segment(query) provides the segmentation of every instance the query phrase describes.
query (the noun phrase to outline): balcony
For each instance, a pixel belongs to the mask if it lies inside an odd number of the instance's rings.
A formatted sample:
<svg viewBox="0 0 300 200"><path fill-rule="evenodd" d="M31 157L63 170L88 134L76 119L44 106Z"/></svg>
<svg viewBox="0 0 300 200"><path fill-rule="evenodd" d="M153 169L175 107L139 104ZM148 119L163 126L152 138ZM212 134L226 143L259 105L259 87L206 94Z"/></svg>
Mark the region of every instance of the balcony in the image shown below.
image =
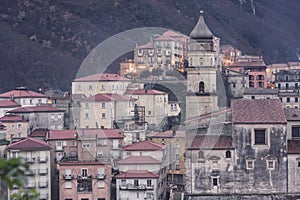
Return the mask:
<svg viewBox="0 0 300 200"><path fill-rule="evenodd" d="M41 163L46 163L48 161L48 157L38 157L38 162Z"/></svg>
<svg viewBox="0 0 300 200"><path fill-rule="evenodd" d="M48 174L48 169L39 169L39 173L40 175L44 175Z"/></svg>
<svg viewBox="0 0 300 200"><path fill-rule="evenodd" d="M26 161L31 164L35 162L35 157L30 157L26 158Z"/></svg>
<svg viewBox="0 0 300 200"><path fill-rule="evenodd" d="M74 176L73 174L66 174L64 175L63 176L64 180L71 180L75 177Z"/></svg>
<svg viewBox="0 0 300 200"><path fill-rule="evenodd" d="M104 174L97 174L96 177L97 180L104 180L106 177L106 175Z"/></svg>
<svg viewBox="0 0 300 200"><path fill-rule="evenodd" d="M33 189L37 186L36 185L35 183L28 183L25 187L25 188L29 189Z"/></svg>
<svg viewBox="0 0 300 200"><path fill-rule="evenodd" d="M34 176L35 174L35 170L29 170L25 172L25 175L28 176Z"/></svg>
<svg viewBox="0 0 300 200"><path fill-rule="evenodd" d="M40 196L39 200L48 200L49 196L48 194L40 194Z"/></svg>
<svg viewBox="0 0 300 200"><path fill-rule="evenodd" d="M48 186L48 182L39 182L38 186L39 184L39 188L47 188Z"/></svg>
<svg viewBox="0 0 300 200"><path fill-rule="evenodd" d="M147 189L146 185L134 185L129 183L129 184L120 185L120 189L123 190L145 190Z"/></svg>

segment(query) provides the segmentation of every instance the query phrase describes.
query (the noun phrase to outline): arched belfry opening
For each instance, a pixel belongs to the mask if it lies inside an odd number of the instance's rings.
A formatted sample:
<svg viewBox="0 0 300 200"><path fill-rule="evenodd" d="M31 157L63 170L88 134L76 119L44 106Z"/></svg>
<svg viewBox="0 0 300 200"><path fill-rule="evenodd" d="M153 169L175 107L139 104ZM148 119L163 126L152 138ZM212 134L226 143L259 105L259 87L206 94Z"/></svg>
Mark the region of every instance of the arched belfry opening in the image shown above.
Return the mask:
<svg viewBox="0 0 300 200"><path fill-rule="evenodd" d="M204 93L205 92L205 88L204 83L202 80L199 84L199 93Z"/></svg>

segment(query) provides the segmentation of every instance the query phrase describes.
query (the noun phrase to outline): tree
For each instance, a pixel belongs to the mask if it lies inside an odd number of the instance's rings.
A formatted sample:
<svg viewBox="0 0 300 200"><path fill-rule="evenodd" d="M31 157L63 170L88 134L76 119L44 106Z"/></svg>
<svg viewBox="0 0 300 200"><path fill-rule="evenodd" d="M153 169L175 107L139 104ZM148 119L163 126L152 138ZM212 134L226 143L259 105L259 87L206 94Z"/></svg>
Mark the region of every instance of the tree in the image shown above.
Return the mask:
<svg viewBox="0 0 300 200"><path fill-rule="evenodd" d="M140 75L141 78L147 78L151 75L150 71L146 70L145 70L141 72Z"/></svg>
<svg viewBox="0 0 300 200"><path fill-rule="evenodd" d="M154 76L158 76L158 77L163 74L164 71L160 68L156 68L152 70L152 75Z"/></svg>
<svg viewBox="0 0 300 200"><path fill-rule="evenodd" d="M31 190L25 189L24 186L26 183L26 179L25 172L29 170L29 166L25 159L21 158L14 158L6 160L2 158L0 158L0 182L4 181L8 187L9 189L13 189L14 185L20 188L18 192L13 194L10 199L25 200L33 200L38 199L38 195L37 191L33 189ZM0 186L0 190L1 194L2 194L0 198L1 200L5 198L3 194L7 194L6 193L3 189L1 184Z"/></svg>

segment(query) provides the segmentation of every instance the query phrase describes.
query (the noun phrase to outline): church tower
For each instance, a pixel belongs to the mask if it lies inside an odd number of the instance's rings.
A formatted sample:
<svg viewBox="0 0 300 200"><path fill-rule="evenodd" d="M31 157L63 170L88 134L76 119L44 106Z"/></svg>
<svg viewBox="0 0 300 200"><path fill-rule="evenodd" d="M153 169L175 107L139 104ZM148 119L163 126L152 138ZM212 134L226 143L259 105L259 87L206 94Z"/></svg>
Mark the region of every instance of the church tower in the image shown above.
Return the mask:
<svg viewBox="0 0 300 200"><path fill-rule="evenodd" d="M203 12L204 11L200 11L200 16L198 21L192 32L190 34L190 39L188 55L187 80L186 112L186 118L187 120L192 118L217 111L218 111L217 78L217 73L220 67L220 58L219 54L220 46L220 39L214 36L207 26L204 19Z"/></svg>

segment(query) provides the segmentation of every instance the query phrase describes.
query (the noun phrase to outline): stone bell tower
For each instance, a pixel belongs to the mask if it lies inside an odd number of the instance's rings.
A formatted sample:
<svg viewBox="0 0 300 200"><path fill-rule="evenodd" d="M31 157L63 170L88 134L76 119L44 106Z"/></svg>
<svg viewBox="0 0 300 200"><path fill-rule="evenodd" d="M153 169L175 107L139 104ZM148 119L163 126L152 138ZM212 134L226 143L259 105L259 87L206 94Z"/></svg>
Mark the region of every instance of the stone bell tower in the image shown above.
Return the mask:
<svg viewBox="0 0 300 200"><path fill-rule="evenodd" d="M188 57L187 78L187 85L186 108L186 118L187 120L192 118L217 111L218 111L217 81L217 72L220 66L219 48L220 44L220 39L214 36L207 26L204 19L203 12L204 11L200 11L200 16L198 21L192 32L190 34L190 39Z"/></svg>

